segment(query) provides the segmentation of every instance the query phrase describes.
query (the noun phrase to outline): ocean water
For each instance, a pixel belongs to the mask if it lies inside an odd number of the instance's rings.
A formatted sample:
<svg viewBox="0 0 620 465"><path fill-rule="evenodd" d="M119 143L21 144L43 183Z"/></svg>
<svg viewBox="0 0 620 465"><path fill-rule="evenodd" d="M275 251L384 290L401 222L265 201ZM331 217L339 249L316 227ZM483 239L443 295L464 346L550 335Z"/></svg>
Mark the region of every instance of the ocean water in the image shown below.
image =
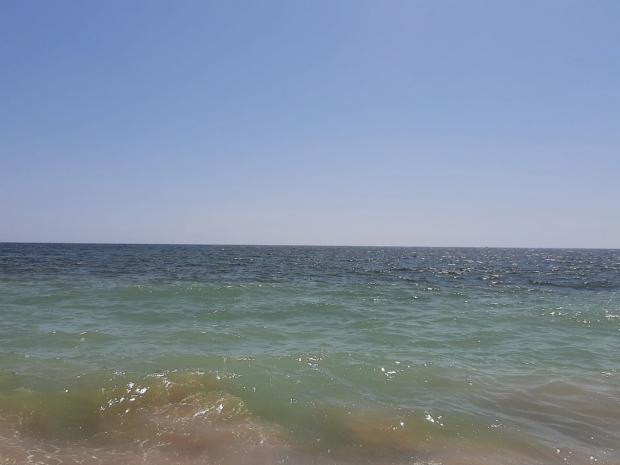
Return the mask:
<svg viewBox="0 0 620 465"><path fill-rule="evenodd" d="M620 250L587 250L106 245L0 244L0 464L314 464L620 464Z"/></svg>

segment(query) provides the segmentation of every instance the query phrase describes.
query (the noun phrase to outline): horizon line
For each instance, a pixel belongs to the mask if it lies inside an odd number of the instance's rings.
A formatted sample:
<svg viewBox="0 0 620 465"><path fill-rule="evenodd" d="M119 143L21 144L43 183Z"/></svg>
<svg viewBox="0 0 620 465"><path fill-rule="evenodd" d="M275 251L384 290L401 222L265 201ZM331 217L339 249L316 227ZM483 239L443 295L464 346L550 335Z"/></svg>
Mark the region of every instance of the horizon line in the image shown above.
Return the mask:
<svg viewBox="0 0 620 465"><path fill-rule="evenodd" d="M620 249L616 247L571 247L549 246L475 246L415 245L362 245L340 244L274 244L258 243L254 244L244 243L188 243L180 242L176 243L154 242L94 242L64 241L0 241L0 244L46 245L106 245L129 246L190 246L233 247L305 247L309 248L313 247L317 248L321 247L332 248L407 248L430 249L511 249L558 250L611 250L615 251Z"/></svg>

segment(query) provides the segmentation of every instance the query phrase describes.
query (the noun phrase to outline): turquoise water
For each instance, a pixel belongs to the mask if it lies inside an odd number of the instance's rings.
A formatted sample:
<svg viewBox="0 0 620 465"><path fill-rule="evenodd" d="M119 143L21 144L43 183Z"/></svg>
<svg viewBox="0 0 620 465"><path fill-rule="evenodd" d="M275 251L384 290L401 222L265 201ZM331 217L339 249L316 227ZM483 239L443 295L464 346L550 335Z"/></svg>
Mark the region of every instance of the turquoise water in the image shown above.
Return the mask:
<svg viewBox="0 0 620 465"><path fill-rule="evenodd" d="M620 463L620 250L595 250L193 246L0 244L0 459L0 463L236 463L346 464L463 463Z"/></svg>

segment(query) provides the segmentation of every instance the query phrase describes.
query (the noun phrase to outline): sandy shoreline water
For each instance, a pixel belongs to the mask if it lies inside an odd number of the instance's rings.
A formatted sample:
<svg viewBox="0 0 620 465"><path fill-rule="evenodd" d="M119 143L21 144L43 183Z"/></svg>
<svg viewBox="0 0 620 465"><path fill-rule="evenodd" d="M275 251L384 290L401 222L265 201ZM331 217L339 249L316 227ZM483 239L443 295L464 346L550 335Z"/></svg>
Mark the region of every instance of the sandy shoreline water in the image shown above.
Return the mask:
<svg viewBox="0 0 620 465"><path fill-rule="evenodd" d="M502 425L472 433L463 428L455 431L445 427L443 416L434 417L427 412L387 411L337 407L333 405L293 406L298 412L281 425L257 416L242 398L226 391L228 381L225 377L193 372L179 372L147 377L137 382L126 376L114 375L97 388L93 388L91 380L68 387L65 392L45 392L21 389L1 397L0 463L127 464L236 464L265 465L273 463L292 464L443 464L447 465L517 463L617 464L620 458L613 449L604 449L595 458L579 448L558 449L529 441L527 435L502 435ZM620 411L601 413L614 422L620 417Z"/></svg>

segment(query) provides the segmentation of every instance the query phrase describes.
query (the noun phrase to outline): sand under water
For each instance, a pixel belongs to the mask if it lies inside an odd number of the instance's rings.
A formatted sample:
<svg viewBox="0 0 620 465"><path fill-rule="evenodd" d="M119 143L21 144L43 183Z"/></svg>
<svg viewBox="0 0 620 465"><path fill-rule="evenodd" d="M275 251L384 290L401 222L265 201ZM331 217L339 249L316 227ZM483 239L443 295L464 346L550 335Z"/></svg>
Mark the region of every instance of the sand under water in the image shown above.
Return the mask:
<svg viewBox="0 0 620 465"><path fill-rule="evenodd" d="M77 380L60 390L18 388L1 398L2 426L0 433L0 456L6 464L193 464L197 463L214 464L405 464L584 463L618 463L617 450L602 447L595 458L586 448L570 447L563 450L535 443L525 435L496 433L503 425L476 425L473 419L434 417L428 412L401 409L387 410L360 409L321 402L304 406L291 404L287 411L274 411L262 416L253 411L251 394L246 401L242 393L229 392L231 374L217 375L192 372L155 374L134 382L127 375L115 374L106 379L99 375ZM575 423L586 414L599 416L601 425L610 428L620 422L620 410L617 405L598 405L597 412L575 411L572 416ZM506 400L506 408L528 409L528 397L536 394ZM543 386L551 397L572 389L567 386ZM25 380L2 380L23 386ZM529 409L536 404L530 399Z"/></svg>

